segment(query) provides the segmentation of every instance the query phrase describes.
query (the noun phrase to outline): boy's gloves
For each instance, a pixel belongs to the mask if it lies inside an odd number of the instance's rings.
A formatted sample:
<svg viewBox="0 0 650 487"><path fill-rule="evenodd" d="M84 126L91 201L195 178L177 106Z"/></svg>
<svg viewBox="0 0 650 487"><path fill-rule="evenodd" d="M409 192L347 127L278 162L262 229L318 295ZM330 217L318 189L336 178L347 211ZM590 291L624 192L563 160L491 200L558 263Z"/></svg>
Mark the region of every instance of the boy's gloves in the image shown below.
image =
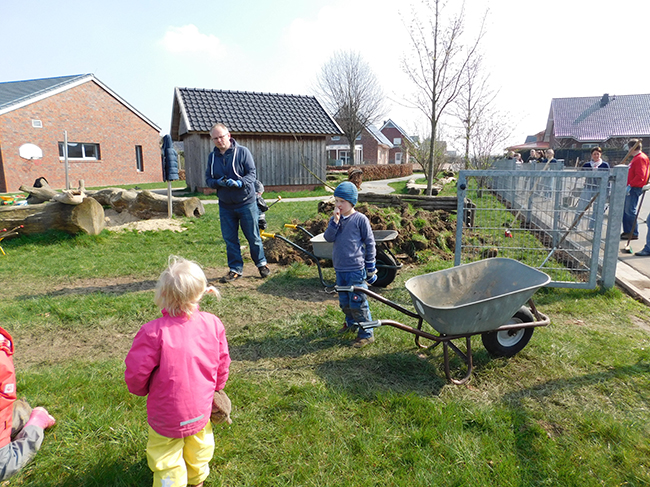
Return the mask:
<svg viewBox="0 0 650 487"><path fill-rule="evenodd" d="M371 285L377 280L377 272L375 267L375 263L370 263L372 264L366 264L366 282Z"/></svg>
<svg viewBox="0 0 650 487"><path fill-rule="evenodd" d="M242 186L242 181L240 180L227 179L226 182L226 184L227 186L233 188L231 187L241 188Z"/></svg>
<svg viewBox="0 0 650 487"><path fill-rule="evenodd" d="M226 187L227 185L227 181L225 176L224 176L216 181L219 186Z"/></svg>

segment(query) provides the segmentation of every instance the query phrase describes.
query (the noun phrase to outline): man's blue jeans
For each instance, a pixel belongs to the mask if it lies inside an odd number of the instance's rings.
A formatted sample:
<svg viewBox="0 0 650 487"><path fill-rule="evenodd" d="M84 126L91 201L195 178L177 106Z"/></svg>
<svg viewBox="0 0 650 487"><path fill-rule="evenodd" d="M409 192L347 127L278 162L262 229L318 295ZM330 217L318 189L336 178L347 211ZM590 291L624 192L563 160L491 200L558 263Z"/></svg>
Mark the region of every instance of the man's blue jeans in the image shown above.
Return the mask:
<svg viewBox="0 0 650 487"><path fill-rule="evenodd" d="M346 317L346 325L350 328L358 328L358 339L368 338L373 336L373 329L364 330L358 326L358 322L372 321L368 303L367 296L363 293L339 292L339 304ZM344 272L336 271L336 286L355 286L367 289L367 285L365 281L366 273L364 269L358 271Z"/></svg>
<svg viewBox="0 0 650 487"><path fill-rule="evenodd" d="M258 268L267 264L264 252L263 245L258 225L258 209L254 199L250 204L236 209L231 209L220 206L219 209L222 236L226 244L228 265L230 270L239 274L243 274L243 260L240 247L239 232L240 227L249 244L251 257Z"/></svg>
<svg viewBox="0 0 650 487"><path fill-rule="evenodd" d="M637 212L638 202L643 190L639 187L629 187L629 191L626 196L624 204L624 213L622 222L623 224L623 233L628 234L632 231L632 227L635 226L633 236L638 236L638 225L634 225Z"/></svg>

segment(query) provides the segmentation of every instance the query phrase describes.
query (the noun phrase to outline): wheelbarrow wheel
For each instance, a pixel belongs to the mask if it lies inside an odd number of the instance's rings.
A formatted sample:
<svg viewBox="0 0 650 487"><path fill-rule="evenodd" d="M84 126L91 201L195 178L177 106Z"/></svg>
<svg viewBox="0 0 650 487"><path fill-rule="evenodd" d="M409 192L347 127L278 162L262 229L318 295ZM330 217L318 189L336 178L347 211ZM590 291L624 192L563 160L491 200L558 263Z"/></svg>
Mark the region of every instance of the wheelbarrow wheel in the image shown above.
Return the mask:
<svg viewBox="0 0 650 487"><path fill-rule="evenodd" d="M487 332L482 334L482 342L484 346L491 355L498 357L510 357L515 355L526 346L533 334L534 328L517 328L503 331ZM529 308L522 306L507 324L534 322L535 318Z"/></svg>
<svg viewBox="0 0 650 487"><path fill-rule="evenodd" d="M397 274L397 262L388 254L382 250L377 250L376 258L377 264L380 264L392 267L383 267L379 265L377 267L377 279L373 284L373 286L380 287L386 287L393 282Z"/></svg>

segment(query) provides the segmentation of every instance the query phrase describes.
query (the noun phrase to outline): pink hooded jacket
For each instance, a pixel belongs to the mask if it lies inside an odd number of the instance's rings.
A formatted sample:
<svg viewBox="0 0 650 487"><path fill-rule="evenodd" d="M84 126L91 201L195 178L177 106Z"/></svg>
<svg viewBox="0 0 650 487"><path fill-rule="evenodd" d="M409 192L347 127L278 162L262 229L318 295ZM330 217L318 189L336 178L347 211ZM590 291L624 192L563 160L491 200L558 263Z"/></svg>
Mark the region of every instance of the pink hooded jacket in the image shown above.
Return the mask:
<svg viewBox="0 0 650 487"><path fill-rule="evenodd" d="M126 365L125 380L130 392L140 396L148 395L147 402L148 424L160 435L171 438L181 438L193 435L202 430L210 419L214 391L224 389L229 373L230 358L224 325L215 315L197 310L189 318L185 316L172 317L163 309L163 316L147 323L141 327L125 360Z"/></svg>

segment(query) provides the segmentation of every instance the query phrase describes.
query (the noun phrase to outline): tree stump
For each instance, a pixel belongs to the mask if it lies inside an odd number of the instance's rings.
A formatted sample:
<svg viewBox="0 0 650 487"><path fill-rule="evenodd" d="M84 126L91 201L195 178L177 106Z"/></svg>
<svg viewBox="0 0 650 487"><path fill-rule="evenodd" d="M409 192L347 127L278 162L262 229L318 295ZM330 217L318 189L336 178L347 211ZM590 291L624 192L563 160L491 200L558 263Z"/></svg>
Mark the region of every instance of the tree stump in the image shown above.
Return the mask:
<svg viewBox="0 0 650 487"><path fill-rule="evenodd" d="M85 198L80 205L69 205L57 202L48 202L37 204L4 207L0 208L0 228L12 228L23 225L20 233L25 235L43 233L53 229L63 231L71 234L86 233L92 235L98 235L105 227L105 217L103 208L94 198Z"/></svg>

